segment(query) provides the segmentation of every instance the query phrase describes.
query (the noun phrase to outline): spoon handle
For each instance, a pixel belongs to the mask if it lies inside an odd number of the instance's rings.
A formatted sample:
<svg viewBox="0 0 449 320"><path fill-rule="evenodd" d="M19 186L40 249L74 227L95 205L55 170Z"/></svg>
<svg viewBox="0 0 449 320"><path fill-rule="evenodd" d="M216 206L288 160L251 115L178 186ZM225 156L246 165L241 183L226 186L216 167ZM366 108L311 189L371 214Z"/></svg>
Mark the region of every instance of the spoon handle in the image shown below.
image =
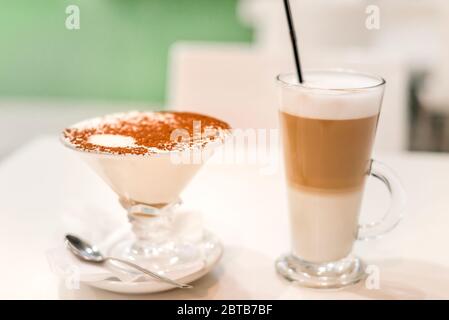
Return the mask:
<svg viewBox="0 0 449 320"><path fill-rule="evenodd" d="M143 273L152 277L170 284L174 285L179 288L192 288L192 286L190 285L181 283L166 277L159 274L146 269L136 264L129 262L129 261L111 257L108 257L104 259L106 260L115 261L122 263L135 269L138 270Z"/></svg>

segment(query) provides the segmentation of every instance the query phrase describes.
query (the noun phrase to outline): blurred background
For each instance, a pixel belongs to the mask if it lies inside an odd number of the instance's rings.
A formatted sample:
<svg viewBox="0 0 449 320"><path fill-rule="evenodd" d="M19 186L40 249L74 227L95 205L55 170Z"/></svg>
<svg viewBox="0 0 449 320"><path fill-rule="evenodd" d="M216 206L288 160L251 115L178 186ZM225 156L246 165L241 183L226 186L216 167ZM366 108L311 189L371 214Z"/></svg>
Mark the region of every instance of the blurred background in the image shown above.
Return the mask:
<svg viewBox="0 0 449 320"><path fill-rule="evenodd" d="M58 0L0 0L0 159L41 134L56 134L64 127L83 118L121 110L185 109L208 113L227 120L235 127L277 128L277 93L274 80L275 74L294 70L284 11L281 0ZM443 0L291 0L304 68L349 68L382 75L388 83L376 145L377 150L386 152L407 151L449 152L449 1ZM68 29L65 22L72 15L65 10L73 4L79 8L79 29Z"/></svg>

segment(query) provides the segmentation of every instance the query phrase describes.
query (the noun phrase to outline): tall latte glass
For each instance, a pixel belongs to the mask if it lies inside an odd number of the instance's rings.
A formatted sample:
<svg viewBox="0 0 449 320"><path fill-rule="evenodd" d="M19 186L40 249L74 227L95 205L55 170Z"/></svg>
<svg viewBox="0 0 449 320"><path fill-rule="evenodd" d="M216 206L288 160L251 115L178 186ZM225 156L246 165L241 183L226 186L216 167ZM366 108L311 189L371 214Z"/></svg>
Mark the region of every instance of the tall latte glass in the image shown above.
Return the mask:
<svg viewBox="0 0 449 320"><path fill-rule="evenodd" d="M355 283L364 278L364 264L351 254L355 240L362 240L374 238L390 230L399 222L404 199L404 193L398 180L386 166L371 159L371 155L386 81L381 78L369 75L337 70L305 72L305 83L299 84L295 74L279 75L277 79L281 93L281 99L279 116L282 135L291 230L291 254L279 258L276 263L277 271L286 278L305 286L319 288L337 288ZM358 223L367 175L382 180L391 195L390 208L380 221L364 225Z"/></svg>

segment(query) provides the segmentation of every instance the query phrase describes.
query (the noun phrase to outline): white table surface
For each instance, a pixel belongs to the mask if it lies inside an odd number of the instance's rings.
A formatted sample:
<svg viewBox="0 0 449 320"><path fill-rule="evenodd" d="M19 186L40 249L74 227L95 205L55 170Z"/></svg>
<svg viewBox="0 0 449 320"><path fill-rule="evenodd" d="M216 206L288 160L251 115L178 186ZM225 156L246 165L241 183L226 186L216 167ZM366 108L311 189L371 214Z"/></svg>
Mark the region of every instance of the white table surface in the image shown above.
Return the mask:
<svg viewBox="0 0 449 320"><path fill-rule="evenodd" d="M51 272L46 257L47 251L60 243L64 232L74 229L77 222L70 217L75 214L101 226L100 216L126 220L111 190L75 155L61 146L55 137L42 137L30 142L0 163L0 251L1 255L0 274L0 298L39 299L128 299L308 299L449 298L449 253L447 249L449 242L449 155L421 153L406 153L394 155L382 155L378 157L395 169L402 180L408 195L406 217L396 230L379 240L357 244L355 251L369 263L378 266L380 273L380 289L367 289L364 283L338 291L322 291L300 288L285 281L274 272L274 260L282 253L288 251L289 237L282 174L262 175L258 165L206 165L183 194L185 203L202 210L206 227L221 237L225 247L225 255L214 271L196 282L193 290L175 290L159 294L126 296L107 292L83 285L78 289L68 289L63 282ZM369 183L363 219L373 218L385 208L386 194L378 183Z"/></svg>

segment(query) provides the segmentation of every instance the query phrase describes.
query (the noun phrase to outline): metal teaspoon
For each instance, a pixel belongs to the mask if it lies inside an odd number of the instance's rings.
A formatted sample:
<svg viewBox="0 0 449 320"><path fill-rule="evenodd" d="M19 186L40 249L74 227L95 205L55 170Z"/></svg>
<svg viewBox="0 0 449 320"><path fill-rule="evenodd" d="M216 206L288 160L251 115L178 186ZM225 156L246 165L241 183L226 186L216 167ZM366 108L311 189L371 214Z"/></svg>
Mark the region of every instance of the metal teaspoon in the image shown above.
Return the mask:
<svg viewBox="0 0 449 320"><path fill-rule="evenodd" d="M103 263L107 261L115 261L119 262L136 269L143 273L152 277L170 284L174 285L179 288L192 288L192 286L187 284L183 284L154 272L148 270L135 264L128 261L112 257L103 256L99 250L95 247L83 240L76 236L69 234L65 235L65 241L66 245L71 252L76 256L81 259L85 261L96 263Z"/></svg>

